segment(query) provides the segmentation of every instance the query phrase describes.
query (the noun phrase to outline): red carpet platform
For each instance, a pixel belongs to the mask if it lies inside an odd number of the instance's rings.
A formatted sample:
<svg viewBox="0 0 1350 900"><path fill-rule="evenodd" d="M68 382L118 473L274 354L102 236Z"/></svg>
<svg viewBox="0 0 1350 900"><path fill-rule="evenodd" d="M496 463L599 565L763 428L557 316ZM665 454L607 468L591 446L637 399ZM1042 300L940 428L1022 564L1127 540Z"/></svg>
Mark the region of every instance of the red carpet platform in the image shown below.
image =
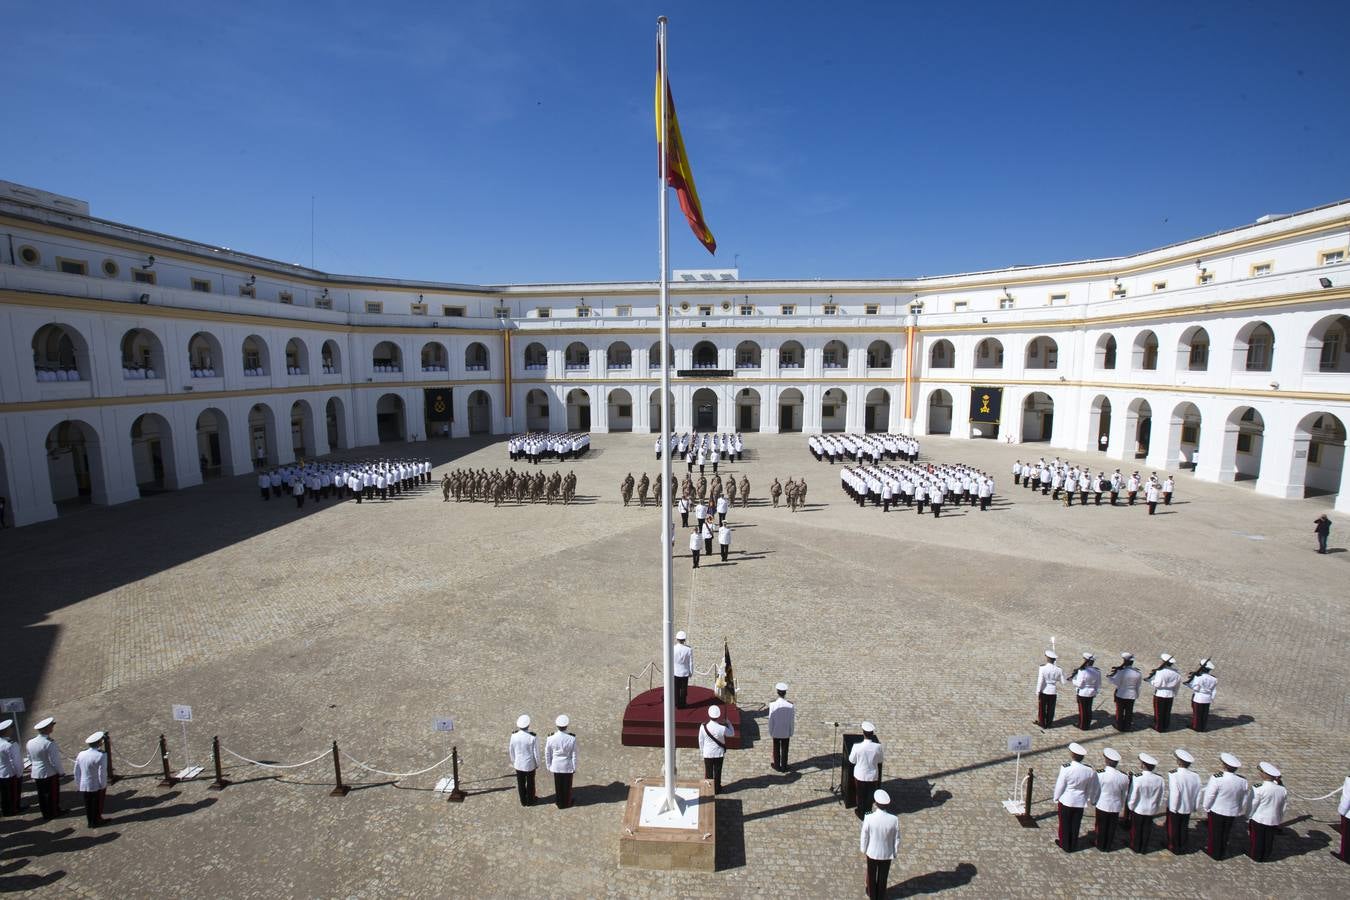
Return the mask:
<svg viewBox="0 0 1350 900"><path fill-rule="evenodd" d="M707 688L689 685L686 709L675 709L676 746L680 748L698 748L698 729L708 720L708 707L717 703L722 709L722 720L732 725L735 733L727 739L727 749L738 749L742 748L741 715L738 706L719 703L713 691ZM622 745L627 746L663 747L663 688L655 688L639 694L627 705L622 722Z"/></svg>

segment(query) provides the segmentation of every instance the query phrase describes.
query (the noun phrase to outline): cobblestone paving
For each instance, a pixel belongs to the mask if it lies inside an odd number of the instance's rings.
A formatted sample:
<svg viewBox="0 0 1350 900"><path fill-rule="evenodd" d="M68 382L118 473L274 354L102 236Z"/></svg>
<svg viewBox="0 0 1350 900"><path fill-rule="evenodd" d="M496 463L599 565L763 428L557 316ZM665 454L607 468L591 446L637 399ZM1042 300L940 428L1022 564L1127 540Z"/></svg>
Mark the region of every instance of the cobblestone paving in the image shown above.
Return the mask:
<svg viewBox="0 0 1350 900"><path fill-rule="evenodd" d="M1150 519L1143 508L1069 508L1011 485L1011 460L1046 449L927 439L925 457L986 465L1000 477L995 509L930 516L856 508L839 491L837 470L810 458L802 436L750 435L753 459L734 467L763 499L771 477L807 476L810 506L795 514L762 501L736 512L732 560L691 572L686 555L675 559L677 624L690 630L699 668L731 642L751 746L728 759L719 803L719 872L700 876L618 868L616 847L628 782L659 771L659 751L618 746L627 679L659 655L659 512L618 503L620 478L656 470L648 435L596 435L601 455L575 462L581 500L569 508L443 503L436 485L385 504L262 502L246 477L0 534L0 562L6 575L4 696L25 694L32 719L53 713L65 752L96 727L113 732L119 761L143 763L164 731L176 769L185 758L170 704L193 704L188 757L207 764L210 736L249 758L290 764L311 758L338 740L345 751L379 769L411 772L447 754L451 736L432 733L433 716L454 716L468 801L450 805L431 791L441 770L396 783L344 763L352 794L333 800L328 762L280 774L227 759L228 790L208 793L205 779L162 790L145 768L110 789L108 828L90 833L67 784L68 816L45 826L33 815L0 821L0 889L108 897L391 896L856 896L863 892L856 819L838 803L833 721L875 720L887 749L886 782L902 812L903 853L892 870L893 896L949 889L987 896L1347 896L1350 867L1331 858L1335 801L1293 802L1272 863L1171 854L1056 850L1050 789L1069 740L1132 755L1188 747L1208 773L1222 750L1281 765L1291 791L1311 797L1337 787L1350 768L1346 587L1350 553L1315 556L1311 522L1326 501L1279 501L1180 475L1175 505ZM1209 732L1115 734L1103 702L1089 734L1076 729L1066 697L1053 730L1032 726L1034 670L1051 635L1066 659L1093 648L1105 662L1129 648L1146 664L1166 649L1188 670L1204 654L1216 657L1221 689ZM505 738L522 710L543 726L565 710L580 735L575 808L519 807L505 756ZM762 707L777 680L789 680L799 711L791 775L772 773ZM1032 732L1038 828L1021 828L1000 806L1014 778L1006 737ZM441 465L505 466L500 443L433 446ZM1346 524L1337 517L1331 545L1345 547ZM699 768L692 751L680 751L682 772ZM1188 724L1185 691L1174 723Z"/></svg>

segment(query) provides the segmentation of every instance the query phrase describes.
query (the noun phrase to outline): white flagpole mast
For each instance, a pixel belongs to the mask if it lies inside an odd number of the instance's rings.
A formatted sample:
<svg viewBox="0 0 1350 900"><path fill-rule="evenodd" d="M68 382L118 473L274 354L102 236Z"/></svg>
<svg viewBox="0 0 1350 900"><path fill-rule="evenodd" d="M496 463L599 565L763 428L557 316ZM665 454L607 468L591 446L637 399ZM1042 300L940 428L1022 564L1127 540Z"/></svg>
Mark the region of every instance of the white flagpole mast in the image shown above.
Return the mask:
<svg viewBox="0 0 1350 900"><path fill-rule="evenodd" d="M667 154L669 135L667 124L667 91L666 16L658 17L659 95L658 127L660 132L658 185L659 195L659 246L660 278L659 282L661 371L662 509L660 540L662 566L663 638L663 731L665 799L662 805L662 812L678 809L679 805L675 792L676 766L673 658L673 596L672 549L669 532L673 519L671 504L672 470L670 439L671 432L669 335Z"/></svg>

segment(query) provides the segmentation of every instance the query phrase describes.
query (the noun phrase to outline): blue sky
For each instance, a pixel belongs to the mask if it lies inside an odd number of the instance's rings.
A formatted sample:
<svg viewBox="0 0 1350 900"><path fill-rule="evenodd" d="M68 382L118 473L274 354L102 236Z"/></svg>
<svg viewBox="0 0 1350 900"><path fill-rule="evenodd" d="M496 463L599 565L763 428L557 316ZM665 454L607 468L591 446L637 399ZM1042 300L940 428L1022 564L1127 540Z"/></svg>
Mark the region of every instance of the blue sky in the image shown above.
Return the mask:
<svg viewBox="0 0 1350 900"><path fill-rule="evenodd" d="M95 215L293 262L311 262L311 196L316 210L314 263L329 271L478 283L652 279L657 275L653 103L655 18L669 15L672 83L699 190L720 250L712 260L673 212L671 266L731 265L738 257L744 278L887 277L941 273L1128 253L1350 196L1350 69L1340 48L1348 31L1341 3L941 3L527 2L462 0L451 3L120 3L4 3L9 32L0 65L7 91L0 123L0 178L87 199Z"/></svg>

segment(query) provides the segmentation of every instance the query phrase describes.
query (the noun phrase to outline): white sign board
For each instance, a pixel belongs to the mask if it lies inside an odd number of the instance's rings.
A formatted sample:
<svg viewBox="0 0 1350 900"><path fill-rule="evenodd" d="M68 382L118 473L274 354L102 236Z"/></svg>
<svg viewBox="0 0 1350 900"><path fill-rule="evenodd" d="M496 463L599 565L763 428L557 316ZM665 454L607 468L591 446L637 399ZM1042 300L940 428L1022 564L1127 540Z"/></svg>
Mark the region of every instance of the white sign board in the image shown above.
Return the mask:
<svg viewBox="0 0 1350 900"><path fill-rule="evenodd" d="M436 732L452 732L454 728L453 718L445 717L434 718L433 729Z"/></svg>
<svg viewBox="0 0 1350 900"><path fill-rule="evenodd" d="M179 705L175 704L172 708L172 716L175 721L184 722L191 722L193 719L193 711L191 706L185 705Z"/></svg>
<svg viewBox="0 0 1350 900"><path fill-rule="evenodd" d="M1008 751L1017 753L1026 752L1031 749L1031 738L1028 734L1021 736L1016 736L1008 738Z"/></svg>
<svg viewBox="0 0 1350 900"><path fill-rule="evenodd" d="M23 712L26 710L23 698L4 698L0 700L0 712L10 712L8 713Z"/></svg>

